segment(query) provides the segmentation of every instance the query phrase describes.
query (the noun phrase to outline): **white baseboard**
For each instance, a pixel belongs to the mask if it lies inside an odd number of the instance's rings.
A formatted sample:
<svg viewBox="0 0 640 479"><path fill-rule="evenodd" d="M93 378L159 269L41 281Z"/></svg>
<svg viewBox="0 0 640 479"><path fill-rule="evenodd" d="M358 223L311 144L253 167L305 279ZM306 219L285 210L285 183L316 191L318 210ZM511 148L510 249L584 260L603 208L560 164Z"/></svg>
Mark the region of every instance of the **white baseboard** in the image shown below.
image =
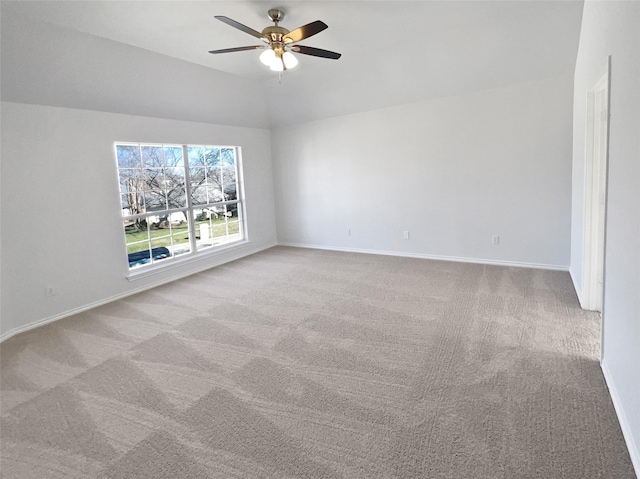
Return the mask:
<svg viewBox="0 0 640 479"><path fill-rule="evenodd" d="M626 418L623 406L612 378L606 363L603 359L601 362L601 367L618 419L631 459L637 477L640 478L640 452L633 436L633 432Z"/></svg>
<svg viewBox="0 0 640 479"><path fill-rule="evenodd" d="M518 262L498 260L482 259L466 257L459 257L414 253L398 252L394 251L339 247L283 242L278 242L278 246L284 246L345 252L405 257L445 261L481 264L503 266L561 271L569 271L568 266Z"/></svg>
<svg viewBox="0 0 640 479"><path fill-rule="evenodd" d="M134 289L75 308L63 312L13 329L1 335L0 336L0 343L16 335L59 320L130 296L177 280L236 260L240 259L276 246L276 243L256 248L250 250L244 249L238 251L215 264L207 264L184 273L180 273L165 279Z"/></svg>

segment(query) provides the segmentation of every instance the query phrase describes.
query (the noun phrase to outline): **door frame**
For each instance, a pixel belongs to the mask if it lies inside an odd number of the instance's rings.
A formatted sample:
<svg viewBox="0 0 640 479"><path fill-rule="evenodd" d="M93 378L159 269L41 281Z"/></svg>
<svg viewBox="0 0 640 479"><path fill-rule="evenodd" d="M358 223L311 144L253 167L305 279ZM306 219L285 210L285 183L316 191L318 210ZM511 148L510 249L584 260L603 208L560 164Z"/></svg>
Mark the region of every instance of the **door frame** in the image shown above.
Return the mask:
<svg viewBox="0 0 640 479"><path fill-rule="evenodd" d="M604 73L587 93L587 105L585 163L584 207L583 254L583 309L601 311L604 325L605 268L608 166L609 148L611 59L609 55ZM603 327L601 336L605 336Z"/></svg>

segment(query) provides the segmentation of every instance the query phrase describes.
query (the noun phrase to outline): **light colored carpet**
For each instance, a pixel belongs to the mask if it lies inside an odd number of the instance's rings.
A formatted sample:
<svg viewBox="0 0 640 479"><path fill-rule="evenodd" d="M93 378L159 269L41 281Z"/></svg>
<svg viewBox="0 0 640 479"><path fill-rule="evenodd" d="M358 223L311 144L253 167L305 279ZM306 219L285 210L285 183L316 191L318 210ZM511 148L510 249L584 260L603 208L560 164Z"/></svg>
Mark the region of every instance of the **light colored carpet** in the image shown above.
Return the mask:
<svg viewBox="0 0 640 479"><path fill-rule="evenodd" d="M568 273L278 247L14 337L1 345L2 478L8 478L353 478L634 478L632 467L599 365L599 316L580 310Z"/></svg>

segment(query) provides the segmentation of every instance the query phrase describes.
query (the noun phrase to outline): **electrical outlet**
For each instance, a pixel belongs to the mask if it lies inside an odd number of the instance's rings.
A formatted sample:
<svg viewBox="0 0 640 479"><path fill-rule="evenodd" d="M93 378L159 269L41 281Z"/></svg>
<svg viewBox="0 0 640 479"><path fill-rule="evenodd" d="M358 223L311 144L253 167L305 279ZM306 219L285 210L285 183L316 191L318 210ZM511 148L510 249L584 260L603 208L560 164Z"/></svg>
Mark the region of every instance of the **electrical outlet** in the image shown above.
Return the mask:
<svg viewBox="0 0 640 479"><path fill-rule="evenodd" d="M403 238L406 240L410 239L410 235L409 231L404 231L403 234Z"/></svg>
<svg viewBox="0 0 640 479"><path fill-rule="evenodd" d="M349 227L346 231L346 235L349 236L351 236L351 230Z"/></svg>
<svg viewBox="0 0 640 479"><path fill-rule="evenodd" d="M500 243L500 237L497 235L493 235L491 239L491 244L494 245L499 245Z"/></svg>
<svg viewBox="0 0 640 479"><path fill-rule="evenodd" d="M56 291L54 287L52 286L47 286L45 289L46 296L49 297L56 295Z"/></svg>

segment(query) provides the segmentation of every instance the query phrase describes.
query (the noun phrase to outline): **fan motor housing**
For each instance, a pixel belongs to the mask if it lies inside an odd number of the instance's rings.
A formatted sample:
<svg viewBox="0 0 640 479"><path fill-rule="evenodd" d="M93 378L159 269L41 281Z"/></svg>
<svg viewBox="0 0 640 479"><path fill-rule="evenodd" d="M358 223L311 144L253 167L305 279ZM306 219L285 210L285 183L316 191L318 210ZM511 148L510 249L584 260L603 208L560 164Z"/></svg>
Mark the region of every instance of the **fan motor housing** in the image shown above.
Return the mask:
<svg viewBox="0 0 640 479"><path fill-rule="evenodd" d="M290 32L287 29L279 26L270 26L263 29L261 33L265 37L271 42L276 42L285 43L284 36Z"/></svg>

